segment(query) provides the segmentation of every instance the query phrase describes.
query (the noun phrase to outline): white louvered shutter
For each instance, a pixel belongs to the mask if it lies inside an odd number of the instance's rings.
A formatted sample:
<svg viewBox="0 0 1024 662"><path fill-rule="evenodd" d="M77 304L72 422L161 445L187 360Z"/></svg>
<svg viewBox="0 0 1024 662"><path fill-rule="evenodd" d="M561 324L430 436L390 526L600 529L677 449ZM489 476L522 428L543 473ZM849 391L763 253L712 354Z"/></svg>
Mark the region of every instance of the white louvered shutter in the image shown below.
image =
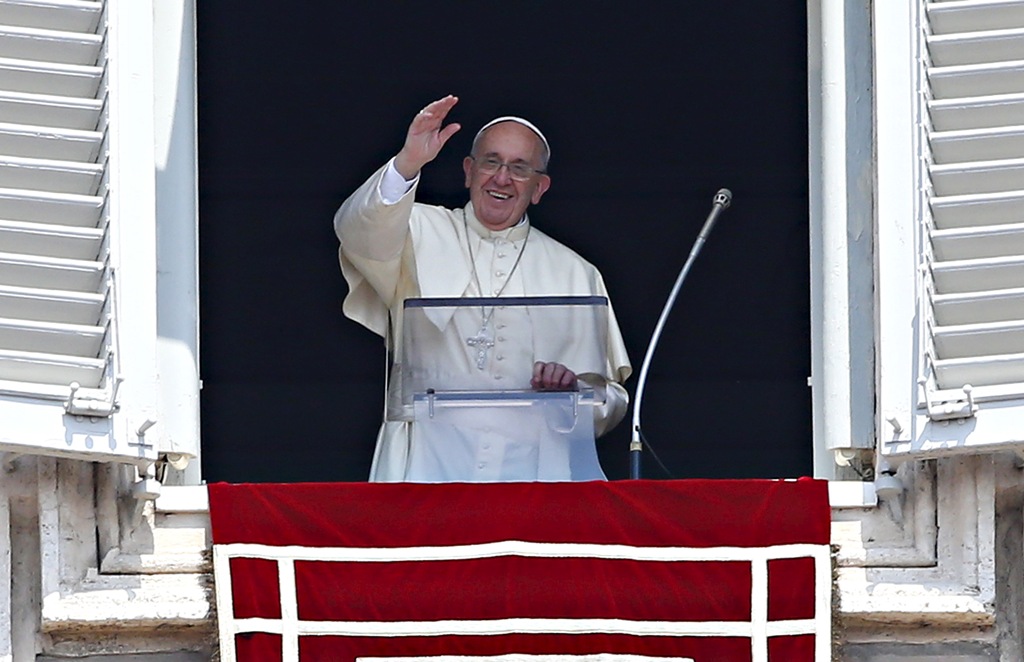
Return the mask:
<svg viewBox="0 0 1024 662"><path fill-rule="evenodd" d="M1024 0L958 0L920 4L913 25L917 63L915 99L918 202L914 219L918 259L916 274L914 365L914 413L882 411L882 424L884 449L893 454L933 455L968 450L994 450L1020 446L1024 440ZM899 331L883 324L881 342L886 344L886 333ZM882 278L880 288L896 286ZM894 218L882 214L879 222L889 222Z"/></svg>
<svg viewBox="0 0 1024 662"><path fill-rule="evenodd" d="M152 96L145 48L151 48L151 5L140 1L138 9L125 2L85 0L0 0L0 450L52 453L98 459L151 459L156 451L138 431L151 414L152 366L152 324L155 274L138 270L141 263L154 273L152 191ZM139 25L129 25L136 15L144 18ZM128 117L142 108L143 118Z"/></svg>

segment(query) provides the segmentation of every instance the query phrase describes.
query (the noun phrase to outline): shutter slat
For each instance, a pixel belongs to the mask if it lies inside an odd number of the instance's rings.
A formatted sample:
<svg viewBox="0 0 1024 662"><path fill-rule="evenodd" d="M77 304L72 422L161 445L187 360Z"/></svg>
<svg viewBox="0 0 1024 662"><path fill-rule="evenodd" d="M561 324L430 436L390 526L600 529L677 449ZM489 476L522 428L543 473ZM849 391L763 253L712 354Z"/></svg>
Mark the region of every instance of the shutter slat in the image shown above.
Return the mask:
<svg viewBox="0 0 1024 662"><path fill-rule="evenodd" d="M40 223L6 221L0 220L0 244L6 252L20 254L88 260L97 260L106 232L101 228L82 228Z"/></svg>
<svg viewBox="0 0 1024 662"><path fill-rule="evenodd" d="M992 161L970 162L958 162L946 165L936 165L929 170L936 195L945 196L1018 191L1024 194L1024 158L1015 158Z"/></svg>
<svg viewBox="0 0 1024 662"><path fill-rule="evenodd" d="M985 161L1011 159L1024 153L1024 125L1017 125L961 130L933 132L930 137L933 157L936 163L943 164L959 162ZM1021 107L1021 116L1017 119L1024 119L1024 107Z"/></svg>
<svg viewBox="0 0 1024 662"><path fill-rule="evenodd" d="M0 155L0 187L90 195L95 194L98 189L104 170L101 164L57 160L24 158Z"/></svg>
<svg viewBox="0 0 1024 662"><path fill-rule="evenodd" d="M1024 255L1024 223L963 228L932 231L932 243L936 259L943 261L1005 256L1009 254L1016 255Z"/></svg>
<svg viewBox="0 0 1024 662"><path fill-rule="evenodd" d="M1012 354L963 359L939 359L934 362L937 382L951 388L955 385L989 386L1019 382L1021 374L1024 374L1024 354Z"/></svg>
<svg viewBox="0 0 1024 662"><path fill-rule="evenodd" d="M87 98L96 98L103 75L103 67L93 66L60 64L14 59L0 58L0 88L9 92L18 92L48 94Z"/></svg>
<svg viewBox="0 0 1024 662"><path fill-rule="evenodd" d="M102 132L13 124L0 124L0 153L7 156L89 162L95 162L102 142Z"/></svg>
<svg viewBox="0 0 1024 662"><path fill-rule="evenodd" d="M0 189L0 218L22 221L36 221L87 227L97 227L104 203L103 197L43 191L33 191L21 189Z"/></svg>
<svg viewBox="0 0 1024 662"><path fill-rule="evenodd" d="M99 319L105 303L104 295L96 293L84 293L23 287L0 285L0 308L6 315L26 320L59 322L71 324L95 324Z"/></svg>
<svg viewBox="0 0 1024 662"><path fill-rule="evenodd" d="M36 352L72 356L84 355L97 356L101 350L105 329L99 326L77 325L63 323L45 322L0 318L0 347L14 351Z"/></svg>
<svg viewBox="0 0 1024 662"><path fill-rule="evenodd" d="M995 355L1024 353L1024 320L967 324L947 327L936 327L933 331L936 349L941 357L948 358L981 357Z"/></svg>
<svg viewBox="0 0 1024 662"><path fill-rule="evenodd" d="M92 131L97 127L102 108L102 102L97 99L0 91L0 124L31 125L50 128L74 129Z"/></svg>
<svg viewBox="0 0 1024 662"><path fill-rule="evenodd" d="M928 75L933 95L938 98L976 97L985 95L1012 94L1024 92L1024 60L1014 61L929 68Z"/></svg>
<svg viewBox="0 0 1024 662"><path fill-rule="evenodd" d="M938 324L947 326L998 321L1024 320L1024 288L1001 289L981 292L935 295L933 299L935 319Z"/></svg>
<svg viewBox="0 0 1024 662"><path fill-rule="evenodd" d="M38 27L80 32L95 32L102 9L102 2L83 0L4 0L0 5L0 23L29 27Z"/></svg>
<svg viewBox="0 0 1024 662"><path fill-rule="evenodd" d="M1010 256L1006 257L938 262L932 263L932 274L938 293L953 293L980 292L1003 289L1011 289L1024 285L1024 256Z"/></svg>
<svg viewBox="0 0 1024 662"><path fill-rule="evenodd" d="M56 384L65 385L76 382L87 388L99 388L103 379L106 362L105 358L72 357L55 354L0 349L0 380L26 383L26 386L33 383Z"/></svg>
<svg viewBox="0 0 1024 662"><path fill-rule="evenodd" d="M1016 94L997 94L963 98L943 99L933 99L928 104L929 111L934 128L939 131L947 131L1010 126L1020 123L1024 115L1024 93Z"/></svg>
<svg viewBox="0 0 1024 662"><path fill-rule="evenodd" d="M1002 29L974 32L948 34L929 38L927 42L933 65L938 66L949 66L1019 60L1024 59L1024 27L1015 29Z"/></svg>
<svg viewBox="0 0 1024 662"><path fill-rule="evenodd" d="M92 293L98 292L106 270L104 263L96 261L48 258L7 253L0 253L0 285L18 286Z"/></svg>
<svg viewBox="0 0 1024 662"><path fill-rule="evenodd" d="M95 65L103 42L100 35L26 27L12 26L0 24L0 57L47 62L83 65Z"/></svg>
<svg viewBox="0 0 1024 662"><path fill-rule="evenodd" d="M930 198L930 208L936 226L940 228L991 225L1015 221L1024 218L1024 191L1010 191L1006 192L955 196L935 196Z"/></svg>
<svg viewBox="0 0 1024 662"><path fill-rule="evenodd" d="M1003 28L1024 28L1024 5L1018 0L960 0L927 4L927 12L932 32L939 34L991 30Z"/></svg>

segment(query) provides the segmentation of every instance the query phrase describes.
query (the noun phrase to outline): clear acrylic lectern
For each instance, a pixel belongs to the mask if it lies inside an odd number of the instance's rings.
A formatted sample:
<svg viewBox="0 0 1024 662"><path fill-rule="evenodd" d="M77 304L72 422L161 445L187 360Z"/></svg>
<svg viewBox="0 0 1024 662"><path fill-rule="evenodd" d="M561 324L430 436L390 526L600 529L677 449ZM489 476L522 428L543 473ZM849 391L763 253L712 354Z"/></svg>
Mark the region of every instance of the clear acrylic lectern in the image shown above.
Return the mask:
<svg viewBox="0 0 1024 662"><path fill-rule="evenodd" d="M562 363L585 380L588 374L606 376L608 301L603 297L506 297L502 298L423 298L406 300L404 307L401 351L393 378L401 379L402 408L413 421L408 474L418 481L554 481L605 480L595 450L594 423L595 390L585 387L570 391L536 391L531 388L533 365L537 361Z"/></svg>

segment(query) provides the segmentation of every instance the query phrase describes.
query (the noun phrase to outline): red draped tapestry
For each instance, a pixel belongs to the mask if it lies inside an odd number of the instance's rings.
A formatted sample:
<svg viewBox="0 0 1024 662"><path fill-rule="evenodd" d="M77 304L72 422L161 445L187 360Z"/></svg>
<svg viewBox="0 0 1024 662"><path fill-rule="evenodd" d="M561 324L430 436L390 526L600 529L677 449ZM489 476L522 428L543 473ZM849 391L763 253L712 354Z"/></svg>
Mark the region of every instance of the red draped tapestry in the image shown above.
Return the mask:
<svg viewBox="0 0 1024 662"><path fill-rule="evenodd" d="M830 514L825 481L688 480L563 483L446 484L214 484L209 486L221 654L224 662L291 661L417 660L475 662L530 660L537 662L639 662L668 657L699 662L824 662L830 659L831 617Z"/></svg>

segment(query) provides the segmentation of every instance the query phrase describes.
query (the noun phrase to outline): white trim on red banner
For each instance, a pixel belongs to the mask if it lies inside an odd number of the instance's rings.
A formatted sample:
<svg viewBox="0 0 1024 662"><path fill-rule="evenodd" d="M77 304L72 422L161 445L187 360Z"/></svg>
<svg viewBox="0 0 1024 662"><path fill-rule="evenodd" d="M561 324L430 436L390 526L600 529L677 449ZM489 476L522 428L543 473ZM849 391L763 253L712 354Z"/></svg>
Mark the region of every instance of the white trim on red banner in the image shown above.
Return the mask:
<svg viewBox="0 0 1024 662"><path fill-rule="evenodd" d="M286 625L280 619L247 618L235 620L235 634L263 632L288 636L288 631L297 632L299 636L404 637L455 635L560 634L614 634L644 636L703 637L729 636L750 638L754 636L754 628L750 622L722 621L637 621L625 619L547 619L522 618L479 620L404 621L301 621ZM767 622L763 628L768 636L788 636L814 633L814 619Z"/></svg>
<svg viewBox="0 0 1024 662"><path fill-rule="evenodd" d="M584 558L671 562L680 561L745 561L812 557L828 546L805 543L758 547L647 547L607 544L569 543L542 543L512 540L466 545L381 548L277 546L248 543L218 545L214 548L235 557L270 559L289 559L297 561L377 562L429 561L478 559L511 556L543 558Z"/></svg>
<svg viewBox="0 0 1024 662"><path fill-rule="evenodd" d="M768 662L768 638L782 636L815 635L815 662L828 662L831 658L831 553L828 545L796 544L759 547L655 547L570 543L540 543L512 540L478 544L430 547L374 548L275 546L243 543L214 546L214 565L222 662L236 662L235 636L242 633L263 632L282 635L282 661L297 662L300 636L354 636L399 637L450 635L553 634L612 634L691 637L733 636L750 638L752 662ZM742 561L751 563L751 621L638 621L622 619L544 619L524 618L473 620L359 622L298 620L295 561L364 562L443 561L489 558L504 556L615 559L638 561ZM230 560L235 557L277 560L281 603L281 619L251 618L235 619L232 596ZM815 611L813 619L768 621L768 560L813 558L815 571Z"/></svg>
<svg viewBox="0 0 1024 662"><path fill-rule="evenodd" d="M602 653L594 654L570 655L566 654L511 654L487 656L445 656L361 657L356 658L358 662L694 662L693 658L667 657L656 657L632 654L616 654Z"/></svg>

